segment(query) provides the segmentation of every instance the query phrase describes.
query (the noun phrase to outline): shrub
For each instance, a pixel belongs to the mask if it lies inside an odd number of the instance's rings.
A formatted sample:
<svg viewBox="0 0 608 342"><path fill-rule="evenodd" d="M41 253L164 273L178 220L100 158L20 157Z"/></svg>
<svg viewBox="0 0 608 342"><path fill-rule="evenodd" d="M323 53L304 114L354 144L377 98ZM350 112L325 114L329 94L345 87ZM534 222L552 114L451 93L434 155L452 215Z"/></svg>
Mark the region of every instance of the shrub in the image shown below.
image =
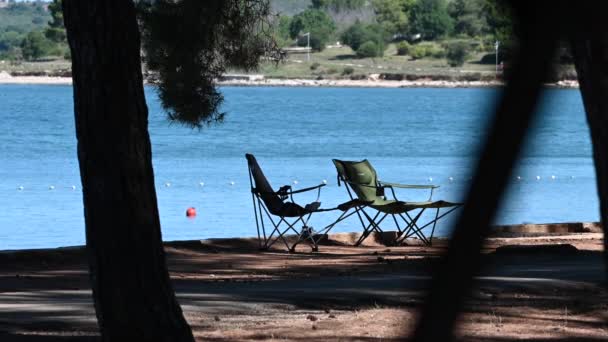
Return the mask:
<svg viewBox="0 0 608 342"><path fill-rule="evenodd" d="M358 22L348 28L341 36L341 41L350 47L353 51L358 52L362 45L367 42L371 42L375 44L377 49L382 53L376 53L375 56L382 56L385 48L385 42L388 38L382 28L382 27L377 24L362 24Z"/></svg>
<svg viewBox="0 0 608 342"><path fill-rule="evenodd" d="M445 49L442 48L438 46L431 46L428 51L428 55L434 58L442 58L446 57L447 53L446 53Z"/></svg>
<svg viewBox="0 0 608 342"><path fill-rule="evenodd" d="M357 56L361 58L364 58L379 57L383 55L383 49L376 44L376 43L372 41L368 41L364 43L363 43L356 52Z"/></svg>
<svg viewBox="0 0 608 342"><path fill-rule="evenodd" d="M436 44L432 43L421 43L411 47L410 52L410 56L414 59L419 59L427 57L440 58L445 57L445 51L441 47Z"/></svg>
<svg viewBox="0 0 608 342"><path fill-rule="evenodd" d="M414 59L420 59L426 57L427 51L427 50L425 46L417 45L414 46L413 46L410 52L410 56Z"/></svg>
<svg viewBox="0 0 608 342"><path fill-rule="evenodd" d="M446 51L447 51L446 55L448 62L448 64L452 67L462 66L466 60L469 56L469 47L467 43L462 41L456 41L446 45Z"/></svg>
<svg viewBox="0 0 608 342"><path fill-rule="evenodd" d="M310 66L310 70L314 70L318 69L318 68L320 65L320 63L316 62L314 63Z"/></svg>
<svg viewBox="0 0 608 342"><path fill-rule="evenodd" d="M39 31L32 31L22 40L21 45L21 49L24 59L29 61L36 60L47 54L50 47L50 43L43 34Z"/></svg>
<svg viewBox="0 0 608 342"><path fill-rule="evenodd" d="M331 68L327 69L326 73L329 74L334 74L338 72L339 71L335 68Z"/></svg>
<svg viewBox="0 0 608 342"><path fill-rule="evenodd" d="M344 68L342 72L342 75L352 75L354 72L354 68L349 66L348 66Z"/></svg>
<svg viewBox="0 0 608 342"><path fill-rule="evenodd" d="M411 47L409 43L405 41L403 41L397 44L397 55L404 56L409 54L411 49Z"/></svg>

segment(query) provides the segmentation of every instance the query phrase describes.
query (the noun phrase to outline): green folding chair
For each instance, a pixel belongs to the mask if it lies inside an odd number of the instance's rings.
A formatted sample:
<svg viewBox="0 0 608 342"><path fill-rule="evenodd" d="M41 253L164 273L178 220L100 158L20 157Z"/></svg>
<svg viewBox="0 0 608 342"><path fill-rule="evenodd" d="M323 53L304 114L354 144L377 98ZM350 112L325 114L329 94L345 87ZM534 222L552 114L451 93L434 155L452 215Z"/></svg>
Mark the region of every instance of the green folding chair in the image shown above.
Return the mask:
<svg viewBox="0 0 608 342"><path fill-rule="evenodd" d="M313 213L333 210L335 209L321 209L319 200L321 188L327 184L322 184L312 187L297 190L293 190L289 185L282 186L278 191L274 190L266 178L255 157L250 154L246 154L248 165L254 211L260 249L267 250L278 241L282 241L289 251L294 251L296 246L303 241L309 243L314 251L318 251L318 243L333 226L333 224L318 231L314 231L307 223ZM314 202L301 206L294 201L293 194L317 190L317 197ZM292 231L297 237L296 241L290 244L285 235ZM295 227L299 222L303 227L298 231ZM267 223L270 223L270 233L267 232Z"/></svg>
<svg viewBox="0 0 608 342"><path fill-rule="evenodd" d="M407 239L415 236L426 244L431 245L436 226L438 220L444 217L460 207L463 203L456 203L439 200L432 201L433 190L439 187L434 185L408 185L378 181L377 173L368 160L358 161L344 161L332 159L337 171L338 186L343 182L351 200L359 200L360 204L352 207L359 218L364 231L355 245L359 245L373 232L383 233L380 224L388 217L392 218L398 233L395 243L398 244L402 243ZM411 202L398 200L394 188L409 189L425 189L430 190L429 200L422 202ZM435 218L420 226L418 221L427 209L436 209ZM385 196L386 189L390 190L393 198L389 199ZM368 208L377 211L373 216L367 213ZM430 235L425 234L426 227L431 227ZM448 209L440 215L441 208Z"/></svg>

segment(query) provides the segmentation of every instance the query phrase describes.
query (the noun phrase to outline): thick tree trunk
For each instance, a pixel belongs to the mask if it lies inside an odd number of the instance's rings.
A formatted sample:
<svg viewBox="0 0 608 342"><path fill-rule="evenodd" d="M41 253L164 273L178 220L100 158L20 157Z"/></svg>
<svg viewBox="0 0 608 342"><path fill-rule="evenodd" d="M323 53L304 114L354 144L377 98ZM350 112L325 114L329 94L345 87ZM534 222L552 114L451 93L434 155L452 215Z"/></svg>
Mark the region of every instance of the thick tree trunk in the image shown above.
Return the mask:
<svg viewBox="0 0 608 342"><path fill-rule="evenodd" d="M133 2L124 0L63 0L64 15L72 59L76 129L85 214L87 247L94 301L99 325L104 341L193 341L192 333L184 318L171 286L163 249L151 158L151 147L148 132L148 112L144 95L140 58L140 41Z"/></svg>
<svg viewBox="0 0 608 342"><path fill-rule="evenodd" d="M605 264L608 272L608 154L608 25L603 17L590 18L590 22L594 27L581 31L584 33L572 40L572 46L579 83L588 122L590 129L593 148L593 155L595 164L598 194L600 199L600 212L604 235ZM597 11L603 15L605 11Z"/></svg>

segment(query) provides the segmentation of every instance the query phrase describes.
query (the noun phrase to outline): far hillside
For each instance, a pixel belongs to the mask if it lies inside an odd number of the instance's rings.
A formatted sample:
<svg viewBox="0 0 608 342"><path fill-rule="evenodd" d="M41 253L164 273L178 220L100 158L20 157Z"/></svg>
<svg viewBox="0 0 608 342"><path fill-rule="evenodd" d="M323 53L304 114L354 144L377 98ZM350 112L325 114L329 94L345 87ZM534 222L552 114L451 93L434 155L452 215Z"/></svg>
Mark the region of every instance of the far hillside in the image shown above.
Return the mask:
<svg viewBox="0 0 608 342"><path fill-rule="evenodd" d="M273 12L291 16L303 11L311 5L311 0L271 0L271 7Z"/></svg>
<svg viewBox="0 0 608 342"><path fill-rule="evenodd" d="M45 29L48 22L51 18L50 14L47 9L48 3L42 2L22 2L20 3L11 3L4 7L0 7L0 54L8 52L12 47L18 47L21 42L29 32Z"/></svg>

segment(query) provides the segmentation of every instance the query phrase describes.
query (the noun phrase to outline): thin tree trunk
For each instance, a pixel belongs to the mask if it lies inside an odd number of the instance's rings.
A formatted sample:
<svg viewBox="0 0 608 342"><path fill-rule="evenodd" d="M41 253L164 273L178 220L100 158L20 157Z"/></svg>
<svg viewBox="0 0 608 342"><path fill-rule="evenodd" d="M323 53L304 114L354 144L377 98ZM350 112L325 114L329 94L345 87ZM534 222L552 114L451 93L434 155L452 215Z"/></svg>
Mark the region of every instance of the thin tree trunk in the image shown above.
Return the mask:
<svg viewBox="0 0 608 342"><path fill-rule="evenodd" d="M63 10L72 59L76 130L85 214L87 248L94 302L100 330L104 341L193 341L192 332L184 318L171 285L163 250L151 157L151 146L148 131L148 112L145 100L140 63L140 40L133 2L124 0L63 0Z"/></svg>
<svg viewBox="0 0 608 342"><path fill-rule="evenodd" d="M521 45L506 87L498 104L490 132L485 142L475 173L475 177L462 212L454 227L447 254L443 256L439 264L434 271L429 293L422 308L422 314L413 336L413 341L450 341L454 339L453 333L458 316L474 284L473 277L477 275L483 263L480 251L510 178L536 107L542 88L542 83L547 77L550 67L547 61L552 57L557 41L557 31L553 29L552 21L543 17L544 13L539 6L521 4L518 18L526 33L521 38ZM555 13L551 12L545 15L550 18L555 18Z"/></svg>
<svg viewBox="0 0 608 342"><path fill-rule="evenodd" d="M596 174L597 189L600 200L600 209L601 221L604 233L604 257L606 270L608 274L608 243L607 235L608 231L608 26L604 18L594 17L588 21L594 26L588 30L583 29L581 35L572 40L572 46L576 69L591 136ZM597 11L603 15L606 11Z"/></svg>

